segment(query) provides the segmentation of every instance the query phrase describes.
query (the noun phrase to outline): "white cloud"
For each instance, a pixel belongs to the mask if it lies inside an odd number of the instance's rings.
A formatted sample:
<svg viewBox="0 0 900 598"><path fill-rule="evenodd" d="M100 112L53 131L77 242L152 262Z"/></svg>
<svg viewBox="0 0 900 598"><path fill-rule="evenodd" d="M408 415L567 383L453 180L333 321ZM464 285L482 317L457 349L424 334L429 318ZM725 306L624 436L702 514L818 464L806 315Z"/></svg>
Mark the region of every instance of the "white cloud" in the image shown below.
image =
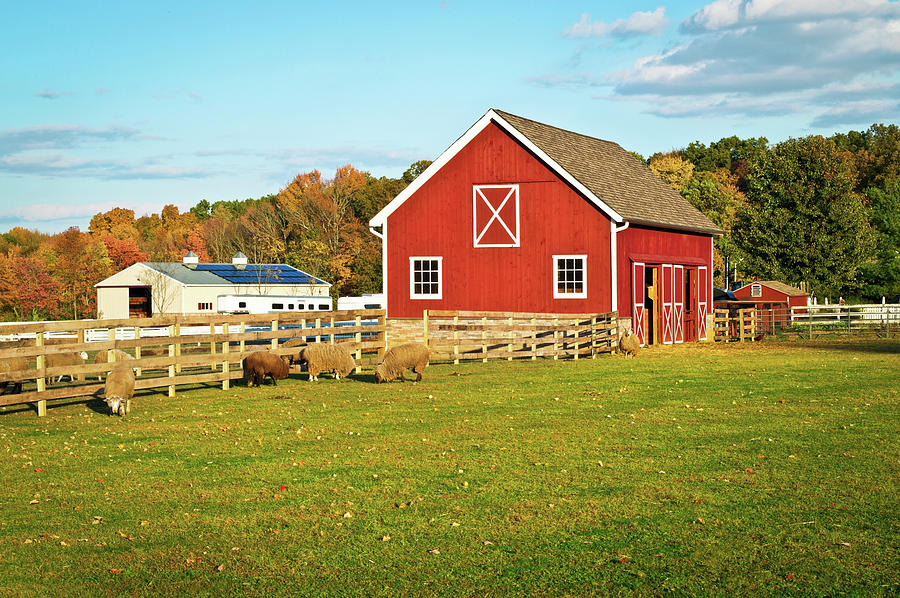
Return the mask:
<svg viewBox="0 0 900 598"><path fill-rule="evenodd" d="M30 222L39 222L92 217L98 213L107 211L117 207L123 207L134 210L136 215L148 213L159 212L162 206L156 203L138 202L125 205L115 202L86 202L70 204L48 203L34 203L0 210L0 221L19 220Z"/></svg>
<svg viewBox="0 0 900 598"><path fill-rule="evenodd" d="M563 32L564 37L575 38L602 37L608 36L619 37L626 37L642 35L658 35L668 23L665 7L659 7L651 12L638 11L626 18L607 23L600 21L592 22L589 14L585 13L581 15L579 21Z"/></svg>

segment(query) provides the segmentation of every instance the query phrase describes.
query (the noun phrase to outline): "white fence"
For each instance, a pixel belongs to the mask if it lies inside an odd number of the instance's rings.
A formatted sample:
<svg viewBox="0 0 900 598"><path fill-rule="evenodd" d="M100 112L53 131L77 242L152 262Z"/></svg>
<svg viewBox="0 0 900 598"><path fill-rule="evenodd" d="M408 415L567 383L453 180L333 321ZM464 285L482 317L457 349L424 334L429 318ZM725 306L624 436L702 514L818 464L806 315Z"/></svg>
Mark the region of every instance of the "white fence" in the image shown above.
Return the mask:
<svg viewBox="0 0 900 598"><path fill-rule="evenodd" d="M812 305L801 307L792 307L790 319L793 327L800 329L817 329L825 331L876 332L895 333L900 331L900 304L884 304L838 305Z"/></svg>

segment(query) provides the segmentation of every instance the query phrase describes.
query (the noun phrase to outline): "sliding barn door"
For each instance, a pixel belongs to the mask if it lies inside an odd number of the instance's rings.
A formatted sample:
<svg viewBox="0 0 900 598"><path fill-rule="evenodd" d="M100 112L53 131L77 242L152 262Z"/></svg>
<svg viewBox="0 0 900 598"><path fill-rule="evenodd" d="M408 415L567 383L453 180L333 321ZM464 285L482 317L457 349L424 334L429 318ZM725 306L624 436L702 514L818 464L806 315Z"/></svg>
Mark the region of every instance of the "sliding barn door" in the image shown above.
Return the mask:
<svg viewBox="0 0 900 598"><path fill-rule="evenodd" d="M698 267L698 338L701 340L707 340L707 316L709 309L708 302L709 288L708 271L705 266Z"/></svg>
<svg viewBox="0 0 900 598"><path fill-rule="evenodd" d="M632 331L636 334L641 345L646 344L646 330L644 300L644 263L633 263L632 268L632 281L631 292L632 314Z"/></svg>
<svg viewBox="0 0 900 598"><path fill-rule="evenodd" d="M674 317L674 343L684 343L684 329L685 311L684 306L685 296L684 273L684 267L680 265L674 265L674 284L673 288L674 304L673 319Z"/></svg>
<svg viewBox="0 0 900 598"><path fill-rule="evenodd" d="M662 326L662 340L663 344L672 344L674 339L674 316L673 312L674 280L674 269L672 264L663 264L661 268L662 274L661 286Z"/></svg>

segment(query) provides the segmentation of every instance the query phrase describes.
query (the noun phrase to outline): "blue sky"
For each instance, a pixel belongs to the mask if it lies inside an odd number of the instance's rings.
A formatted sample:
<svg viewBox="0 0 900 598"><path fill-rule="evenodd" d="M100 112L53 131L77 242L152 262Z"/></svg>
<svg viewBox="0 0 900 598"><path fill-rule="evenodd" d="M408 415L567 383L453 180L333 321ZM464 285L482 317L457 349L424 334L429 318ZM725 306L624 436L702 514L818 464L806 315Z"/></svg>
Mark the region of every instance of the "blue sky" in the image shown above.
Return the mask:
<svg viewBox="0 0 900 598"><path fill-rule="evenodd" d="M900 122L900 2L883 0L717 0L713 2L459 2L258 2L4 2L0 38L0 232L17 225L52 233L76 224L86 231L91 215L118 206L134 209L137 215L159 211L168 202L186 209L198 202L249 198L276 192L298 173L317 168L327 176L346 162L377 175L399 176L415 159L434 159L490 107L613 141L645 155L729 136L764 136L773 142L804 135L866 128L874 122Z"/></svg>

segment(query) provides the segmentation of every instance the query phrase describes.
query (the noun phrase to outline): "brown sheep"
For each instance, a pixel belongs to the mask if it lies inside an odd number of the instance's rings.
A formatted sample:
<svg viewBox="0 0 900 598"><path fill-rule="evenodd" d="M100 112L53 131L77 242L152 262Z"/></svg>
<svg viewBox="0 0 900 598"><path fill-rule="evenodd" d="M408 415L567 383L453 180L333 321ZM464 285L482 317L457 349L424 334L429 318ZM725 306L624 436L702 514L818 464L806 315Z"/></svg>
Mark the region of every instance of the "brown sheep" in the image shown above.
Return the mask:
<svg viewBox="0 0 900 598"><path fill-rule="evenodd" d="M410 342L393 347L386 352L382 362L375 368L375 378L377 383L393 381L398 376L405 382L404 371L410 369L417 374L416 382L421 381L423 372L429 361L429 350L423 343Z"/></svg>
<svg viewBox="0 0 900 598"><path fill-rule="evenodd" d="M285 378L289 375L290 362L287 356L280 356L274 353L266 351L256 351L247 356L243 361L244 377L249 388L255 384L260 387L266 376L272 377L273 385L277 386L276 380Z"/></svg>
<svg viewBox="0 0 900 598"><path fill-rule="evenodd" d="M0 373L6 374L27 369L27 362L25 358L17 357L11 357L0 360ZM0 382L0 394L4 394L7 388L11 388L11 393L21 393L23 381L21 379L16 381L8 381Z"/></svg>
<svg viewBox="0 0 900 598"><path fill-rule="evenodd" d="M88 358L87 353L83 351L76 353L62 353L46 354L45 359L46 367L49 368L67 366L76 366L83 365ZM63 374L56 377L50 377L49 381L51 384L55 381L60 382L64 376L69 376L70 382L74 382L75 378L73 374Z"/></svg>
<svg viewBox="0 0 900 598"><path fill-rule="evenodd" d="M131 406L131 400L134 394L135 380L134 373L132 368L124 365L119 365L112 370L107 377L104 392L104 401L109 407L110 415L118 414L119 416L123 416L130 412Z"/></svg>
<svg viewBox="0 0 900 598"><path fill-rule="evenodd" d="M114 364L118 364L120 362L134 359L134 357L121 349L114 349L115 359ZM108 363L108 350L101 350L95 355L94 362L96 364L104 364ZM102 380L102 374L98 374L98 380Z"/></svg>
<svg viewBox="0 0 900 598"><path fill-rule="evenodd" d="M306 346L300 355L300 363L306 363L310 381L316 380L319 373L330 371L334 373L335 380L348 375L355 369L356 365L348 350L342 344L313 343Z"/></svg>
<svg viewBox="0 0 900 598"><path fill-rule="evenodd" d="M640 343L637 335L633 334L629 327L620 337L618 343L618 350L623 353L626 358L631 357L633 358L640 348Z"/></svg>

